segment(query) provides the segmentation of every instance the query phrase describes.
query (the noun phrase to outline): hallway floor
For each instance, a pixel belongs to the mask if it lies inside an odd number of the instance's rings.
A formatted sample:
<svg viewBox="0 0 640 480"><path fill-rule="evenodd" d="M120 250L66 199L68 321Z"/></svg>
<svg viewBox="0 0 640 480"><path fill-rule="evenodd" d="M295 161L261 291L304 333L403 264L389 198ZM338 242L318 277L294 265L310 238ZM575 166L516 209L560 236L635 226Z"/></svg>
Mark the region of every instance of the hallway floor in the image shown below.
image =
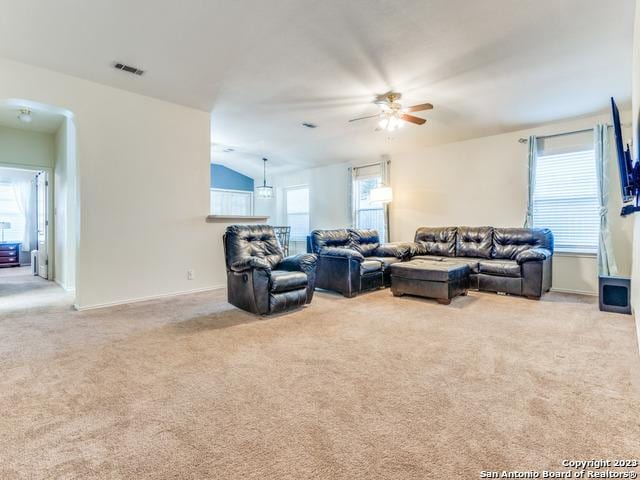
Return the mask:
<svg viewBox="0 0 640 480"><path fill-rule="evenodd" d="M30 266L23 267L5 268L0 269L0 315L19 309L26 309L30 311L37 308L67 306L71 307L74 297L73 293L67 292L54 282L32 275Z"/></svg>

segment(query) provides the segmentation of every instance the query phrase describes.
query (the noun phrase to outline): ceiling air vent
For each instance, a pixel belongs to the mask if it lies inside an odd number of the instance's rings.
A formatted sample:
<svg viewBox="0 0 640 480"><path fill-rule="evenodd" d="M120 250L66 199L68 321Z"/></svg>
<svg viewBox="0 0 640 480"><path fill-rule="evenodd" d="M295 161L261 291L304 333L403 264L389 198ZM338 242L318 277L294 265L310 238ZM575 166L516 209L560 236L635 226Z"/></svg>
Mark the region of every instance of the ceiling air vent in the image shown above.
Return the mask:
<svg viewBox="0 0 640 480"><path fill-rule="evenodd" d="M139 69L135 67L131 66L121 63L116 62L115 64L114 62L114 68L133 74L140 76L144 74L144 70Z"/></svg>

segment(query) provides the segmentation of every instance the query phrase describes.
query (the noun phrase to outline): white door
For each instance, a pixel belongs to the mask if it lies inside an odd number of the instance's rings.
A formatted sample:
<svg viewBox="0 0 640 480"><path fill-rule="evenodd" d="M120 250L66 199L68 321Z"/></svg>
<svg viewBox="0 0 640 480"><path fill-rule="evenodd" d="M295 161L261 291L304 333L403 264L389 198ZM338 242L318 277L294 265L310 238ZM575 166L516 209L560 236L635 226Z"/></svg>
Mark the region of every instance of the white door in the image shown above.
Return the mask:
<svg viewBox="0 0 640 480"><path fill-rule="evenodd" d="M48 279L48 250L47 246L48 216L48 181L46 172L40 172L37 177L36 188L37 186L37 238L38 260L38 275L45 279Z"/></svg>

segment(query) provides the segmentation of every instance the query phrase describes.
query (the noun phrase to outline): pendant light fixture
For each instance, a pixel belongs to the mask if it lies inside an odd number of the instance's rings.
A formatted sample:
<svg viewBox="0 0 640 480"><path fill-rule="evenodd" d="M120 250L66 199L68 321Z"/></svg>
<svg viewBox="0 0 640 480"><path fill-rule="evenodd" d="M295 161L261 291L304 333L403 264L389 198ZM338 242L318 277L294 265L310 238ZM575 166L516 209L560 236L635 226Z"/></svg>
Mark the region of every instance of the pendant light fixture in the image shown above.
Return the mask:
<svg viewBox="0 0 640 480"><path fill-rule="evenodd" d="M256 194L259 198L266 199L271 199L273 196L273 187L267 185L266 178L266 170L267 158L263 158L263 185L256 188Z"/></svg>

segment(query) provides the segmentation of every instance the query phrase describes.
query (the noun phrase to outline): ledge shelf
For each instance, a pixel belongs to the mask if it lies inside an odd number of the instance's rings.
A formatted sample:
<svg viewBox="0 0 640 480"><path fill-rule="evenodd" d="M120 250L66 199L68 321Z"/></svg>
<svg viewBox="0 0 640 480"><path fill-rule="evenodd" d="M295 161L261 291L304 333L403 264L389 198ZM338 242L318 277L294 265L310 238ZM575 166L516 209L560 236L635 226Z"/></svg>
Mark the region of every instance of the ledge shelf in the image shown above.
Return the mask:
<svg viewBox="0 0 640 480"><path fill-rule="evenodd" d="M265 223L269 220L269 216L242 216L220 215L210 215L205 218L208 223L243 223L241 222L250 223Z"/></svg>

